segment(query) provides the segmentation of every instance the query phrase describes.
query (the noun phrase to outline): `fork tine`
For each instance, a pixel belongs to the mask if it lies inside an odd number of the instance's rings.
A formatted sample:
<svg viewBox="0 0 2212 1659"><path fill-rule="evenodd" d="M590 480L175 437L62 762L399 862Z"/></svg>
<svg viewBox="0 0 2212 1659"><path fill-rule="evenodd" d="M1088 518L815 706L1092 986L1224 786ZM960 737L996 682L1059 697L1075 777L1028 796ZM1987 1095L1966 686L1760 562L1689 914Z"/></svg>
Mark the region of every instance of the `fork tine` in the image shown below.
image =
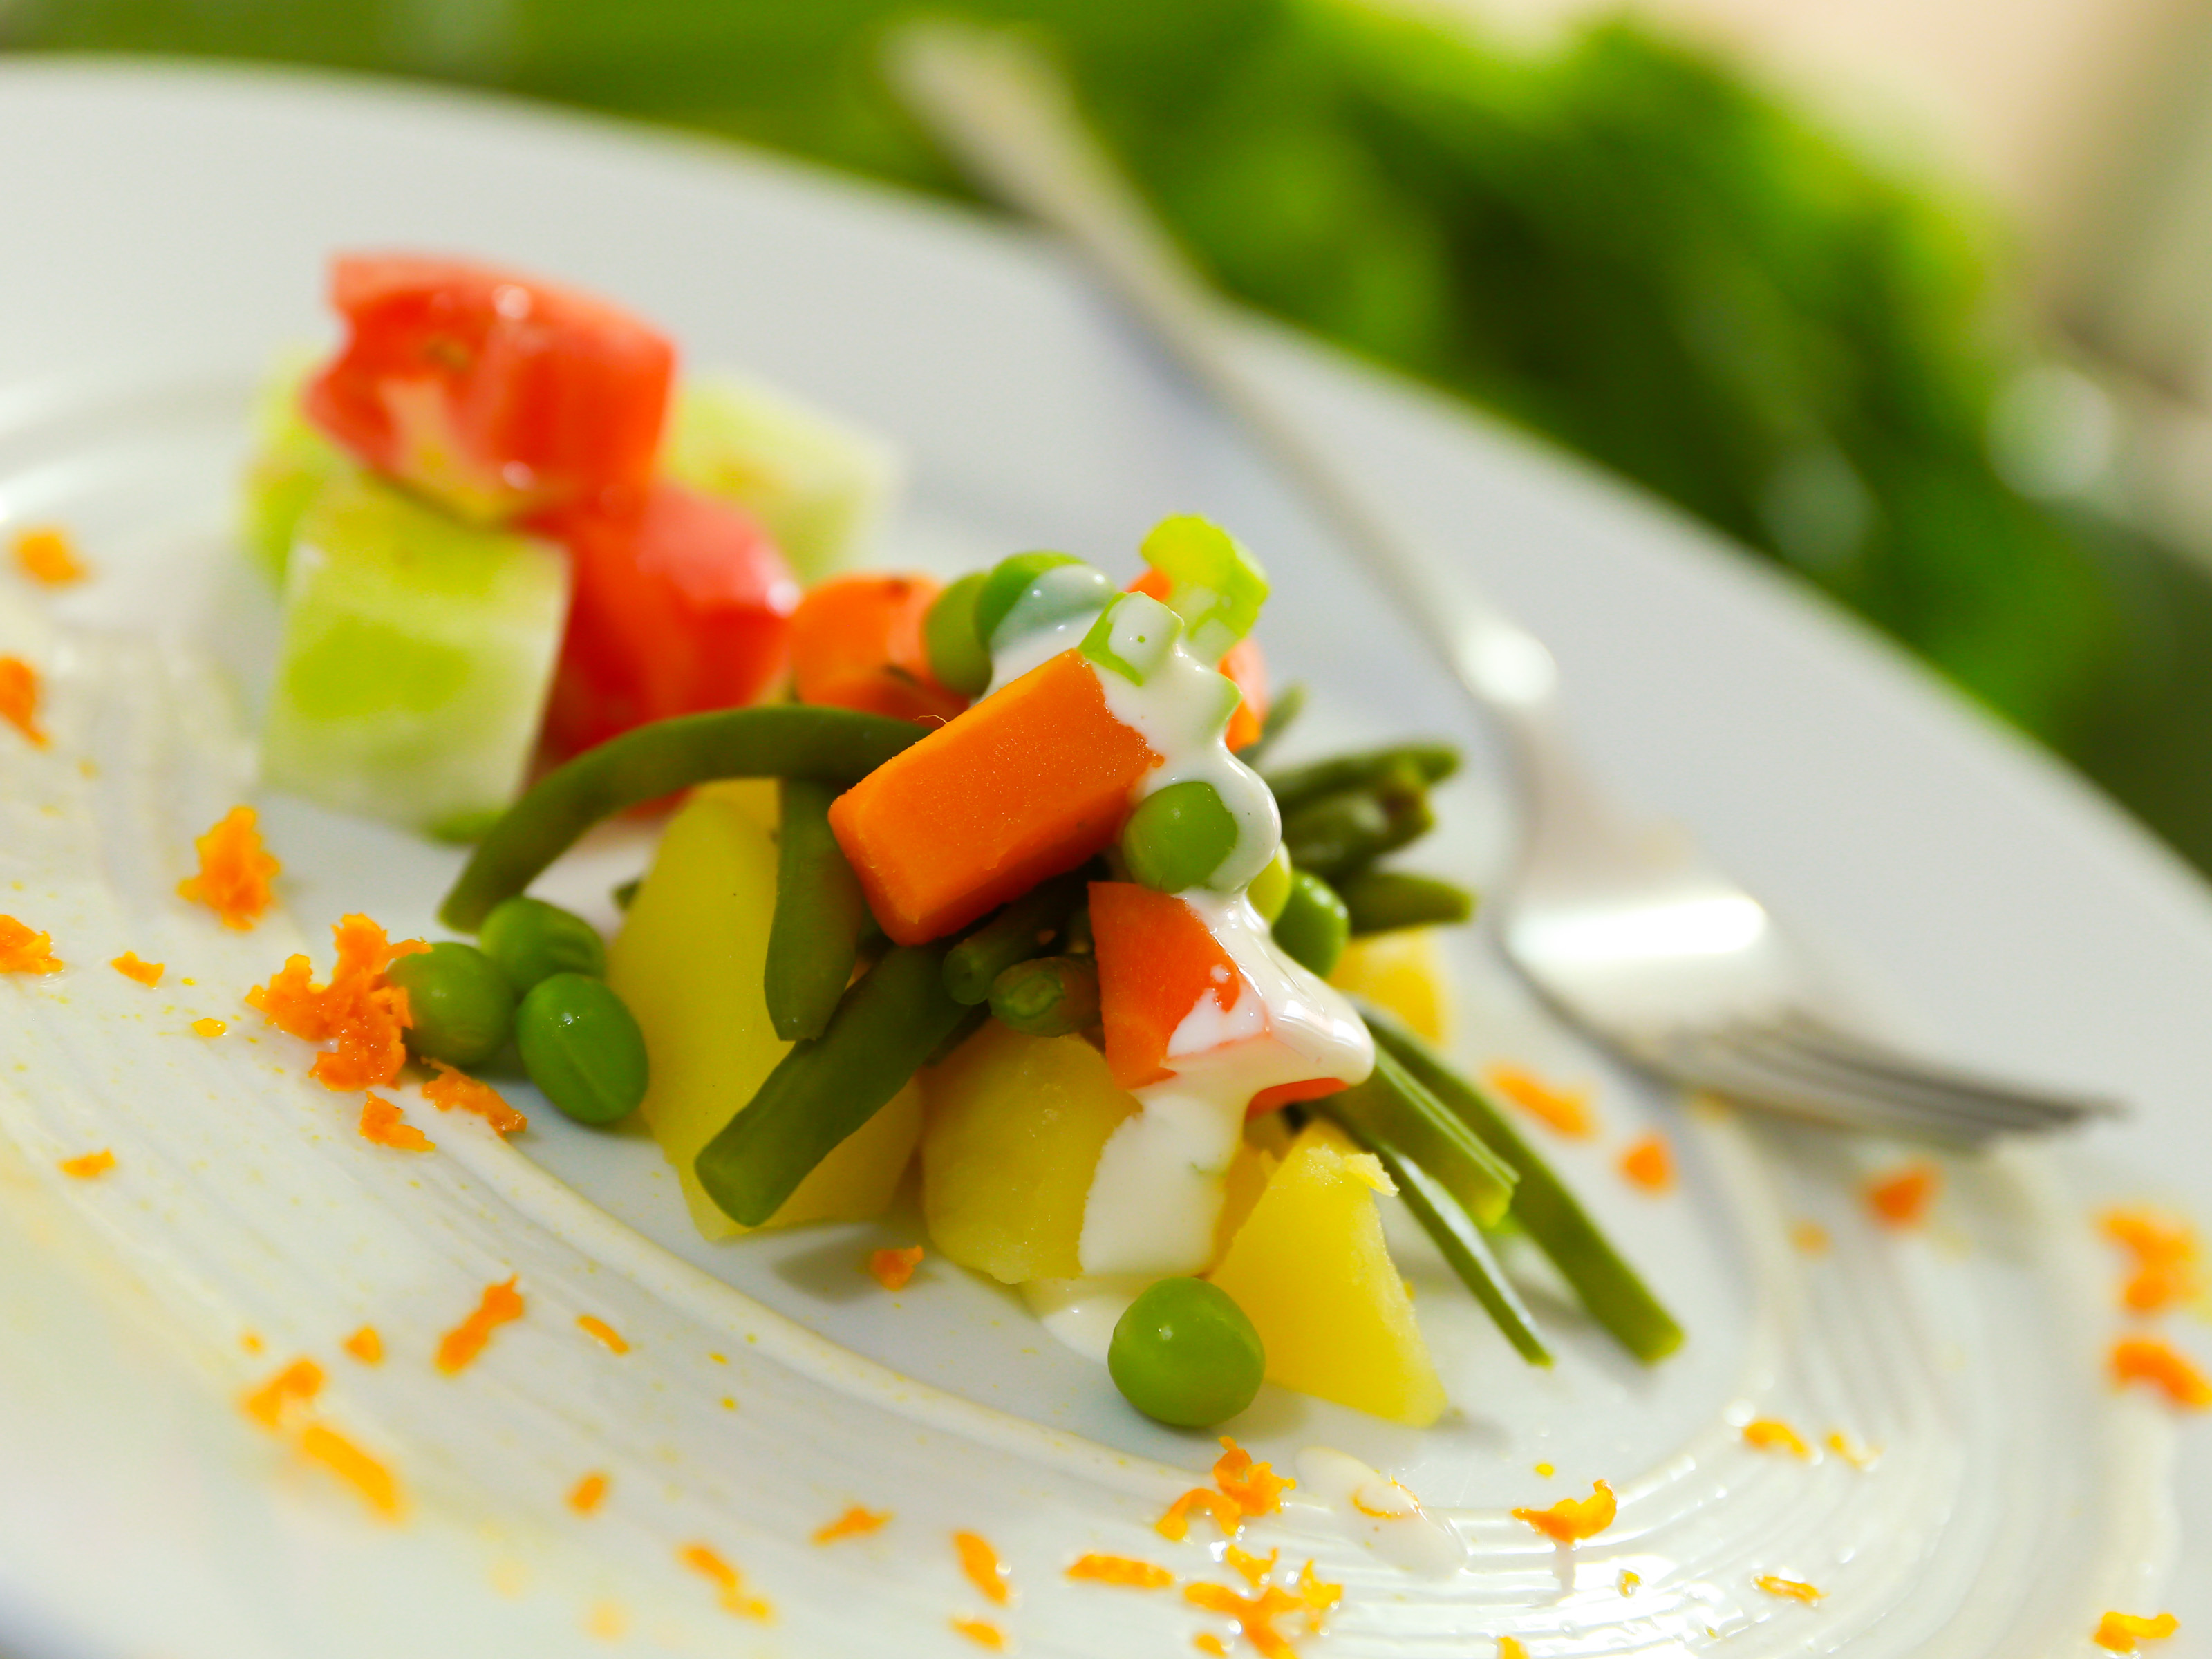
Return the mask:
<svg viewBox="0 0 2212 1659"><path fill-rule="evenodd" d="M1768 1030L1767 1040L1852 1073L1893 1080L1899 1086L1931 1090L1987 1101L2028 1118L2058 1125L2073 1124L2092 1116L2118 1117L2125 1109L2114 1099L2015 1084L1960 1066L1910 1054L1801 1012L1793 1012Z"/></svg>
<svg viewBox="0 0 2212 1659"><path fill-rule="evenodd" d="M1680 1032L1646 1053L1656 1068L1680 1083L1835 1127L1875 1132L1961 1150L1979 1148L2006 1126L1986 1117L1930 1108L1925 1102L1869 1092L1860 1086L1774 1063L1715 1031Z"/></svg>

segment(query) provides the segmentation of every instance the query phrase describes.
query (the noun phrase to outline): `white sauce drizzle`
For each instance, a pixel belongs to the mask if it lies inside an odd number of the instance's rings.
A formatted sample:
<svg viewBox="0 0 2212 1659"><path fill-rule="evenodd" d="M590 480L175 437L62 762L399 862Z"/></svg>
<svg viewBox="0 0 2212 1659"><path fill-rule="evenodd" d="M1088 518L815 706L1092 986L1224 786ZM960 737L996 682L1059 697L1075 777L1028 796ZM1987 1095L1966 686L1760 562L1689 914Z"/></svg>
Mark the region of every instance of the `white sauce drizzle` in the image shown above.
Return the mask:
<svg viewBox="0 0 2212 1659"><path fill-rule="evenodd" d="M1100 1364L1105 1364L1114 1330L1130 1304L1152 1280L1144 1276L1111 1276L1106 1277L1038 1279L1019 1286L1029 1308L1053 1336L1066 1346Z"/></svg>
<svg viewBox="0 0 2212 1659"><path fill-rule="evenodd" d="M1413 1492L1358 1460L1330 1448L1316 1446L1302 1449L1296 1457L1299 1499L1327 1510L1346 1534L1391 1565L1419 1577L1441 1577L1457 1572L1468 1560L1468 1546L1457 1532L1441 1518L1427 1514Z"/></svg>

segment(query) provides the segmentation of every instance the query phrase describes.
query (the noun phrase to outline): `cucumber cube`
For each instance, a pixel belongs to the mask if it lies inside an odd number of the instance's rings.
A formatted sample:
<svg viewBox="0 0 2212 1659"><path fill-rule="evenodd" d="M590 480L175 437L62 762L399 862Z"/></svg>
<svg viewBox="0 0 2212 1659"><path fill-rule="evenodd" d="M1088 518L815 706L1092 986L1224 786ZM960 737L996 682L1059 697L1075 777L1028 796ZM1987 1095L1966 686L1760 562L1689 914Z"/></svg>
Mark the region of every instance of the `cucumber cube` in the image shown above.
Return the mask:
<svg viewBox="0 0 2212 1659"><path fill-rule="evenodd" d="M333 807L451 839L477 834L517 793L532 756L559 649L570 594L569 564L557 546L527 536L466 526L356 470L329 479L301 514L288 561L276 676L263 737L263 773L269 784Z"/></svg>
<svg viewBox="0 0 2212 1659"><path fill-rule="evenodd" d="M301 396L314 361L311 353L298 349L281 358L256 396L252 418L253 448L244 477L240 534L248 551L280 588L300 518L326 482L341 473L358 470L356 465L305 418Z"/></svg>
<svg viewBox="0 0 2212 1659"><path fill-rule="evenodd" d="M904 468L891 445L750 380L709 375L678 386L661 455L665 476L744 507L762 522L802 581L808 585L856 562L897 494Z"/></svg>

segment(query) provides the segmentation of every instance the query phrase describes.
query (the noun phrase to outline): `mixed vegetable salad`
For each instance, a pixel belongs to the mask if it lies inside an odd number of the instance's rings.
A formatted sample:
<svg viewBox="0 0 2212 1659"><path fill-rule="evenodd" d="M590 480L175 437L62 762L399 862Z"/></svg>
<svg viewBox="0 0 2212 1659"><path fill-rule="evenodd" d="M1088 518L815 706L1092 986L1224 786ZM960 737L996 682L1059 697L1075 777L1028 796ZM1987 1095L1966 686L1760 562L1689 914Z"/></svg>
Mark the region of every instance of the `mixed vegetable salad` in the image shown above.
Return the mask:
<svg viewBox="0 0 2212 1659"><path fill-rule="evenodd" d="M946 585L913 573L844 572L896 477L883 447L761 387L678 383L671 343L609 303L528 277L445 259L343 257L332 288L348 336L327 362L281 374L264 405L247 490L250 541L283 592L283 646L263 738L272 784L476 845L440 914L461 935L392 960L412 1056L447 1069L494 1063L509 1047L555 1106L592 1125L643 1112L707 1236L884 1213L918 1158L923 1220L938 1254L1055 1307L1109 1308L1108 1369L1133 1406L1169 1424L1212 1425L1245 1409L1264 1378L1415 1425L1446 1403L1375 1207L1395 1192L1523 1358L1549 1364L1544 1339L1492 1251L1491 1233L1516 1226L1549 1256L1597 1322L1644 1361L1671 1352L1681 1333L1571 1194L1486 1097L1416 1030L1441 994L1425 960L1376 955L1376 940L1468 919L1473 896L1445 881L1378 865L1431 826L1429 791L1458 766L1449 747L1420 743L1256 771L1299 699L1270 696L1255 629L1269 590L1261 563L1220 526L1186 515L1155 526L1127 586L1068 554L1022 551ZM587 829L616 813L674 806L614 940L526 890Z"/></svg>

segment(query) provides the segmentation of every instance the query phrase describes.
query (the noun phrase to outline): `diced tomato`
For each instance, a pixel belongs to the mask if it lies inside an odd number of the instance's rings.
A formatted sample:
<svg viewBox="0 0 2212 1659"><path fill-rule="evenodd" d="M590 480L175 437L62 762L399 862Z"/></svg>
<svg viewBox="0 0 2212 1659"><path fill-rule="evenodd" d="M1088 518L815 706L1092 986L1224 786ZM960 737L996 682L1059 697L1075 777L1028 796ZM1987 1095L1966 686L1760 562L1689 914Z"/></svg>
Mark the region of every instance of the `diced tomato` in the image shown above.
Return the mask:
<svg viewBox="0 0 2212 1659"><path fill-rule="evenodd" d="M557 754L574 754L647 720L753 702L779 680L787 659L791 620L801 592L780 552L755 520L733 506L663 479L647 490L641 510L621 514L587 514L536 520L537 527L564 542L574 564L574 595L546 723L547 740Z"/></svg>
<svg viewBox="0 0 2212 1659"><path fill-rule="evenodd" d="M1255 637L1249 635L1231 647L1217 665L1218 671L1237 686L1243 698L1231 717L1224 739L1232 753L1248 746L1260 737L1269 704L1265 659ZM1143 592L1164 603L1172 586L1171 580L1160 570L1147 568L1131 582L1127 591Z"/></svg>
<svg viewBox="0 0 2212 1659"><path fill-rule="evenodd" d="M856 574L824 580L806 593L792 621L792 666L794 688L802 702L832 705L938 725L965 709L967 700L941 685L931 673L923 635L924 619L942 587L927 576L910 574Z"/></svg>
<svg viewBox="0 0 2212 1659"><path fill-rule="evenodd" d="M334 261L331 298L349 329L346 344L309 383L303 400L308 417L358 458L474 522L491 522L554 509L632 510L651 477L676 361L672 343L646 325L601 300L508 271L455 260L404 255L348 255Z"/></svg>

